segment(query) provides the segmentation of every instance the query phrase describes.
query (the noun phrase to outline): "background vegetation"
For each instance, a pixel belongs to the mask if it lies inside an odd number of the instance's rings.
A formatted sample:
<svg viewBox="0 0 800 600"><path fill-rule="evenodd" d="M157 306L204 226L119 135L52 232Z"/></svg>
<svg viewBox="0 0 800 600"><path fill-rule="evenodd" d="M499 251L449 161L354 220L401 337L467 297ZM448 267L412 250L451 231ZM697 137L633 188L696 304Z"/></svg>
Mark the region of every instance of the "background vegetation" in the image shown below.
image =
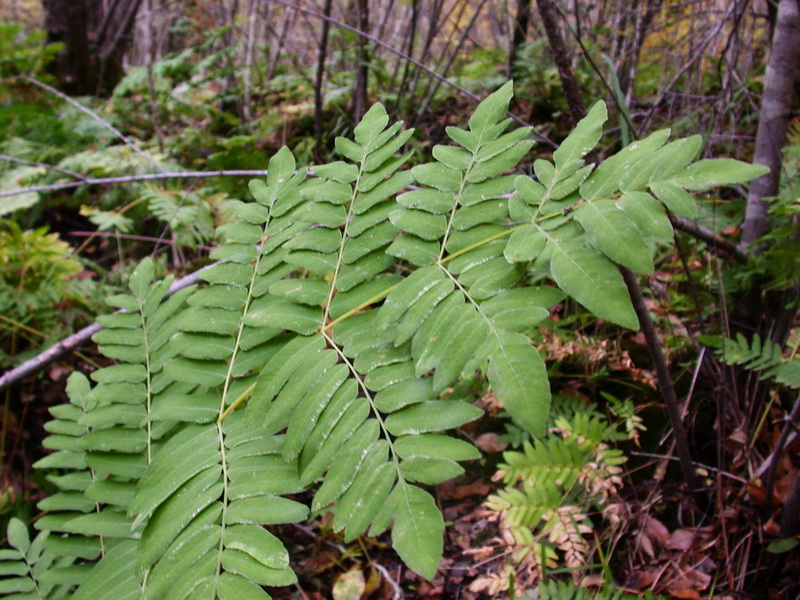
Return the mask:
<svg viewBox="0 0 800 600"><path fill-rule="evenodd" d="M800 506L796 422L800 414L797 312L800 131L797 124L797 67L776 97L774 56L791 61L800 51L780 41L781 24L799 31L794 1L653 0L580 2L473 0L347 0L43 1L12 0L0 6L0 347L3 367L11 370L107 311L105 297L125 290L136 262L152 256L158 276L189 274L212 261L210 254L221 242L214 228L231 220L232 201L249 197L247 186L284 144L292 148L299 166L331 161L336 136L349 136L373 102L381 101L392 118L417 129L403 147L417 150L408 166L427 161L433 145L447 142L446 126L465 124L478 101L513 77L516 86L510 112L533 127L536 143L517 171L532 175L534 159L549 156L593 102L604 98L611 117L592 162L667 126L675 137L701 135L698 158L727 156L772 166L778 186L754 196L738 183L700 194L696 212L687 205L670 206L671 232L656 252L653 272L642 279L642 304L653 318L664 360L653 353L653 339L594 316L573 300L559 300L530 333L546 364L555 396L546 434L533 441L503 413L485 379L477 375L454 384L447 397L476 403L487 415L459 430L484 453L462 476L434 491L446 518L445 558L436 577L427 582L405 568L381 538L360 537L347 544L324 513L312 526L283 525L280 532L301 578L294 588L275 588L274 597L473 598L513 595L559 599L652 593L681 598L796 598L799 553L796 549ZM57 487L58 472L44 477L30 466L42 457L48 408L64 403L67 376L111 364L92 344L34 370L35 375L5 387L0 449L3 467L0 511L12 546L22 545L19 523L34 524L47 511L36 504ZM510 509L533 486L542 510L521 518ZM763 108L762 98L787 98L780 111L783 127ZM752 209L766 197L765 216L753 227Z"/></svg>

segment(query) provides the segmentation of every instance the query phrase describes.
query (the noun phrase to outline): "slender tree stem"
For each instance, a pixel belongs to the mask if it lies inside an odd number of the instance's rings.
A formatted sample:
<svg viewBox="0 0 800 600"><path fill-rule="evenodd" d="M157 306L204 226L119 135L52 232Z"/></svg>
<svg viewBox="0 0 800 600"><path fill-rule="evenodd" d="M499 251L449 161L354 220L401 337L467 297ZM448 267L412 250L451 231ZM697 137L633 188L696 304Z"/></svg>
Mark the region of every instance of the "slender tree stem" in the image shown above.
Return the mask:
<svg viewBox="0 0 800 600"><path fill-rule="evenodd" d="M766 509L770 510L774 493L775 482L777 470L781 455L791 433L795 428L796 423L800 414L800 396L798 396L795 402L774 449L768 470L765 484L766 502Z"/></svg>
<svg viewBox="0 0 800 600"><path fill-rule="evenodd" d="M316 142L315 155L320 159L322 155L323 127L323 91L325 68L327 53L330 22L324 18L322 20L322 31L318 51L316 72L314 89L315 103L315 130ZM325 0L323 11L323 15L329 18L331 13L332 0Z"/></svg>
<svg viewBox="0 0 800 600"><path fill-rule="evenodd" d="M579 114L584 115L586 111L579 85L573 72L569 55L558 21L557 10L553 0L537 0L538 9L542 19L551 49L551 53L558 69L567 103L573 116Z"/></svg>
<svg viewBox="0 0 800 600"><path fill-rule="evenodd" d="M800 7L796 0L781 0L778 7L777 23L767 70L756 142L754 163L767 166L770 170L767 174L753 181L750 186L744 222L742 226L742 241L746 246L755 243L769 231L768 202L765 198L777 195L782 163L781 149L786 140L788 123L792 113L792 98L794 94L794 83L800 70Z"/></svg>
<svg viewBox="0 0 800 600"><path fill-rule="evenodd" d="M620 271L627 287L632 303L645 337L649 352L653 361L667 411L668 416L673 429L673 433L684 478L690 489L695 492L701 488L694 468L687 435L682 419L676 393L671 378L668 366L655 325L652 320L643 295L637 279L634 273L625 267L620 267Z"/></svg>

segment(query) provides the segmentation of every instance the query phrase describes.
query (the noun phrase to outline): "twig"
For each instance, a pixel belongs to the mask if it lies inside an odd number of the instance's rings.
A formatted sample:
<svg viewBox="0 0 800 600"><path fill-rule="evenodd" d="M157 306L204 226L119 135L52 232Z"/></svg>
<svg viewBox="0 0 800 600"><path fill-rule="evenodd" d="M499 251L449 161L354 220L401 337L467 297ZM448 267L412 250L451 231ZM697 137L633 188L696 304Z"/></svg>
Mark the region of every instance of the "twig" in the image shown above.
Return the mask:
<svg viewBox="0 0 800 600"><path fill-rule="evenodd" d="M167 240L160 238L115 232L85 231L70 231L67 235L79 237L106 237L126 239L137 241L151 242L157 244L163 243L169 245L175 245L175 240ZM198 245L195 248L208 251L214 250L212 246Z"/></svg>
<svg viewBox="0 0 800 600"><path fill-rule="evenodd" d="M446 77L457 57L472 28L477 20L487 0L481 0L480 4L474 9L473 15L463 31L455 48L451 54L442 72L442 79L437 79L436 83L422 104L417 114L417 120L426 113L429 107L440 87L442 82L447 80Z"/></svg>
<svg viewBox="0 0 800 600"><path fill-rule="evenodd" d="M645 337L650 354L654 364L669 418L672 426L681 467L686 482L692 491L700 490L700 484L694 469L687 434L684 427L676 394L655 325L652 320L643 295L637 279L634 273L625 267L620 267L620 271L627 287L632 303Z"/></svg>
<svg viewBox="0 0 800 600"><path fill-rule="evenodd" d="M30 166L40 167L62 173L69 176L85 181L86 177L83 175L76 172L44 163L22 159L2 154L0 154L0 160Z"/></svg>
<svg viewBox="0 0 800 600"><path fill-rule="evenodd" d="M738 261L744 264L748 262L749 253L741 246L732 241L720 236L713 231L693 221L678 216L670 215L670 220L673 226L707 243L717 250L723 250L727 252Z"/></svg>
<svg viewBox="0 0 800 600"><path fill-rule="evenodd" d="M784 503L780 523L780 531L781 537L791 537L796 534L798 527L798 512L800 512L800 476L794 478L795 479L791 489Z"/></svg>
<svg viewBox="0 0 800 600"><path fill-rule="evenodd" d="M378 563L372 562L373 567L380 572L385 581L387 581L392 588L393 592L392 600L402 600L403 596L402 591L400 587L396 581L392 578L387 569Z"/></svg>
<svg viewBox="0 0 800 600"><path fill-rule="evenodd" d="M716 472L726 477L744 484L750 483L744 478L716 467L697 462L692 463L698 467L711 471ZM670 461L679 461L679 458L667 455L638 451L632 451L629 453L633 456L638 456Z"/></svg>
<svg viewBox="0 0 800 600"><path fill-rule="evenodd" d="M167 171L131 140L106 120L99 116L95 112L54 88L29 76L23 75L22 79L55 95L67 102L74 107L99 123L114 134L123 142L162 173Z"/></svg>
<svg viewBox="0 0 800 600"><path fill-rule="evenodd" d="M104 328L97 323L88 326L60 341L53 346L0 376L0 391L4 391L14 384L38 372L48 365L88 342L94 334ZM199 282L199 274L224 262L219 261L198 270L173 282L168 291L166 297L170 296L180 290L195 284Z"/></svg>
<svg viewBox="0 0 800 600"><path fill-rule="evenodd" d="M772 454L772 459L769 466L765 487L766 496L766 500L765 504L768 511L772 502L774 491L777 468L781 457L782 452L800 414L800 394L796 399L790 414L786 422Z"/></svg>
<svg viewBox="0 0 800 600"><path fill-rule="evenodd" d="M690 58L684 62L682 66L669 82L666 86L662 86L659 95L653 103L641 123L638 133L646 131L655 112L672 89L681 79L686 72L699 60L704 57L703 53L705 49L716 37L726 23L735 3L731 3L731 6L724 12L723 16L715 26L707 37L691 50Z"/></svg>
<svg viewBox="0 0 800 600"><path fill-rule="evenodd" d="M271 0L287 7L327 21L339 27L350 31L371 41L377 45L406 60L436 79L456 89L463 94L476 102L481 102L480 98L475 94L436 72L412 57L371 35L336 19L297 5L285 0ZM553 148L558 148L556 144L545 135L533 129L533 134L546 144ZM530 126L526 121L511 113L507 114L522 126Z"/></svg>
<svg viewBox="0 0 800 600"><path fill-rule="evenodd" d="M268 170L219 170L217 171L198 171L166 172L90 179L85 179L75 182L67 182L56 184L35 186L0 192L0 198L32 192L48 192L81 187L85 185L101 185L170 179L181 179L223 177L252 177L267 176Z"/></svg>

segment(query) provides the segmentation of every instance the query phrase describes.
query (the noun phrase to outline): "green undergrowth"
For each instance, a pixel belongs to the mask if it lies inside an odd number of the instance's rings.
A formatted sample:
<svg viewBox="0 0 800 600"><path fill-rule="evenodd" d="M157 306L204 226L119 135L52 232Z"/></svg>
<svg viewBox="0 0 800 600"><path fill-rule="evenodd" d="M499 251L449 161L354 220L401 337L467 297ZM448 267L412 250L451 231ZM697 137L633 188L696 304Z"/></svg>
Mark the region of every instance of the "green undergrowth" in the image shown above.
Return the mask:
<svg viewBox="0 0 800 600"><path fill-rule="evenodd" d="M544 435L552 398L544 361L526 333L549 317L549 310L567 295L609 323L635 330L639 326L618 266L642 275L653 273L653 253L674 241L667 210L690 219L696 214L692 192L751 179L763 170L728 159L694 161L702 141L697 137L669 142L669 130L658 131L595 166L582 158L600 141L607 108L598 102L549 160L535 160L532 175L512 173L533 146L530 128L513 129L506 115L513 91L510 82L481 102L464 128L446 128L452 144L433 147L433 161L403 169L411 155L402 151L413 132L390 120L381 104L371 107L350 138L336 138L339 162L298 169L292 152L284 147L269 160L269 176L249 184L255 201L231 201L233 219L216 229L223 242L210 256L220 263L200 274L202 284L169 294L172 279L158 280L149 258L134 269L126 292L107 299L119 311L97 319L104 329L93 337L101 352L116 363L85 376L75 372L68 381L69 403L52 408L45 446L53 452L36 465L59 491L39 502L40 551L7 550L11 576L0 581L4 598L268 599L267 588L296 582L289 554L269 526L305 521L328 511L345 540L391 531L391 544L409 568L431 579L442 557L444 520L429 487L464 473L463 463L481 454L453 432L483 414L475 405L446 396L453 383L480 370L517 426L536 439ZM304 491L314 493L310 507L299 500Z"/></svg>

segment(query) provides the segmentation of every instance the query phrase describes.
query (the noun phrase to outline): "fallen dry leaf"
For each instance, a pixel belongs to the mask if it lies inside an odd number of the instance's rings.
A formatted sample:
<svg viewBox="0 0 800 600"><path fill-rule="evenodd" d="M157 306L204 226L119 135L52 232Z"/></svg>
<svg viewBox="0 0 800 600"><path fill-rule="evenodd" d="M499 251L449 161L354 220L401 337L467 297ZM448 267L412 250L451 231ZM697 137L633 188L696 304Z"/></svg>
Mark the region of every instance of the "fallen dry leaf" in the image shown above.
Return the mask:
<svg viewBox="0 0 800 600"><path fill-rule="evenodd" d="M655 558L655 549L649 536L642 532L639 538L639 545L644 552L651 558Z"/></svg>
<svg viewBox="0 0 800 600"><path fill-rule="evenodd" d="M508 445L509 444L498 442L499 435L495 433L485 433L475 438L475 445L485 453L490 454L501 452L507 449Z"/></svg>
<svg viewBox="0 0 800 600"><path fill-rule="evenodd" d="M359 569L355 569L340 575L333 587L332 593L334 600L359 600L362 596L365 590L366 584L363 572Z"/></svg>
<svg viewBox="0 0 800 600"><path fill-rule="evenodd" d="M670 589L669 593L672 597L681 599L692 600L702 600L702 597L698 591L693 589L687 588L680 588L678 589Z"/></svg>
<svg viewBox="0 0 800 600"><path fill-rule="evenodd" d="M645 533L650 537L664 545L666 545L670 537L670 533L666 526L657 519L649 515L644 518L643 531Z"/></svg>
<svg viewBox="0 0 800 600"><path fill-rule="evenodd" d="M659 572L660 570L655 567L652 566L634 571L629 576L626 587L635 590L642 590L650 588L655 583L659 576Z"/></svg>
<svg viewBox="0 0 800 600"><path fill-rule="evenodd" d="M444 500L458 500L473 496L486 496L494 488L479 481L466 485L457 485L453 482L449 481L439 487L439 497Z"/></svg>
<svg viewBox="0 0 800 600"><path fill-rule="evenodd" d="M687 529L679 529L672 533L666 544L669 549L685 551L691 548L695 538L695 530Z"/></svg>

